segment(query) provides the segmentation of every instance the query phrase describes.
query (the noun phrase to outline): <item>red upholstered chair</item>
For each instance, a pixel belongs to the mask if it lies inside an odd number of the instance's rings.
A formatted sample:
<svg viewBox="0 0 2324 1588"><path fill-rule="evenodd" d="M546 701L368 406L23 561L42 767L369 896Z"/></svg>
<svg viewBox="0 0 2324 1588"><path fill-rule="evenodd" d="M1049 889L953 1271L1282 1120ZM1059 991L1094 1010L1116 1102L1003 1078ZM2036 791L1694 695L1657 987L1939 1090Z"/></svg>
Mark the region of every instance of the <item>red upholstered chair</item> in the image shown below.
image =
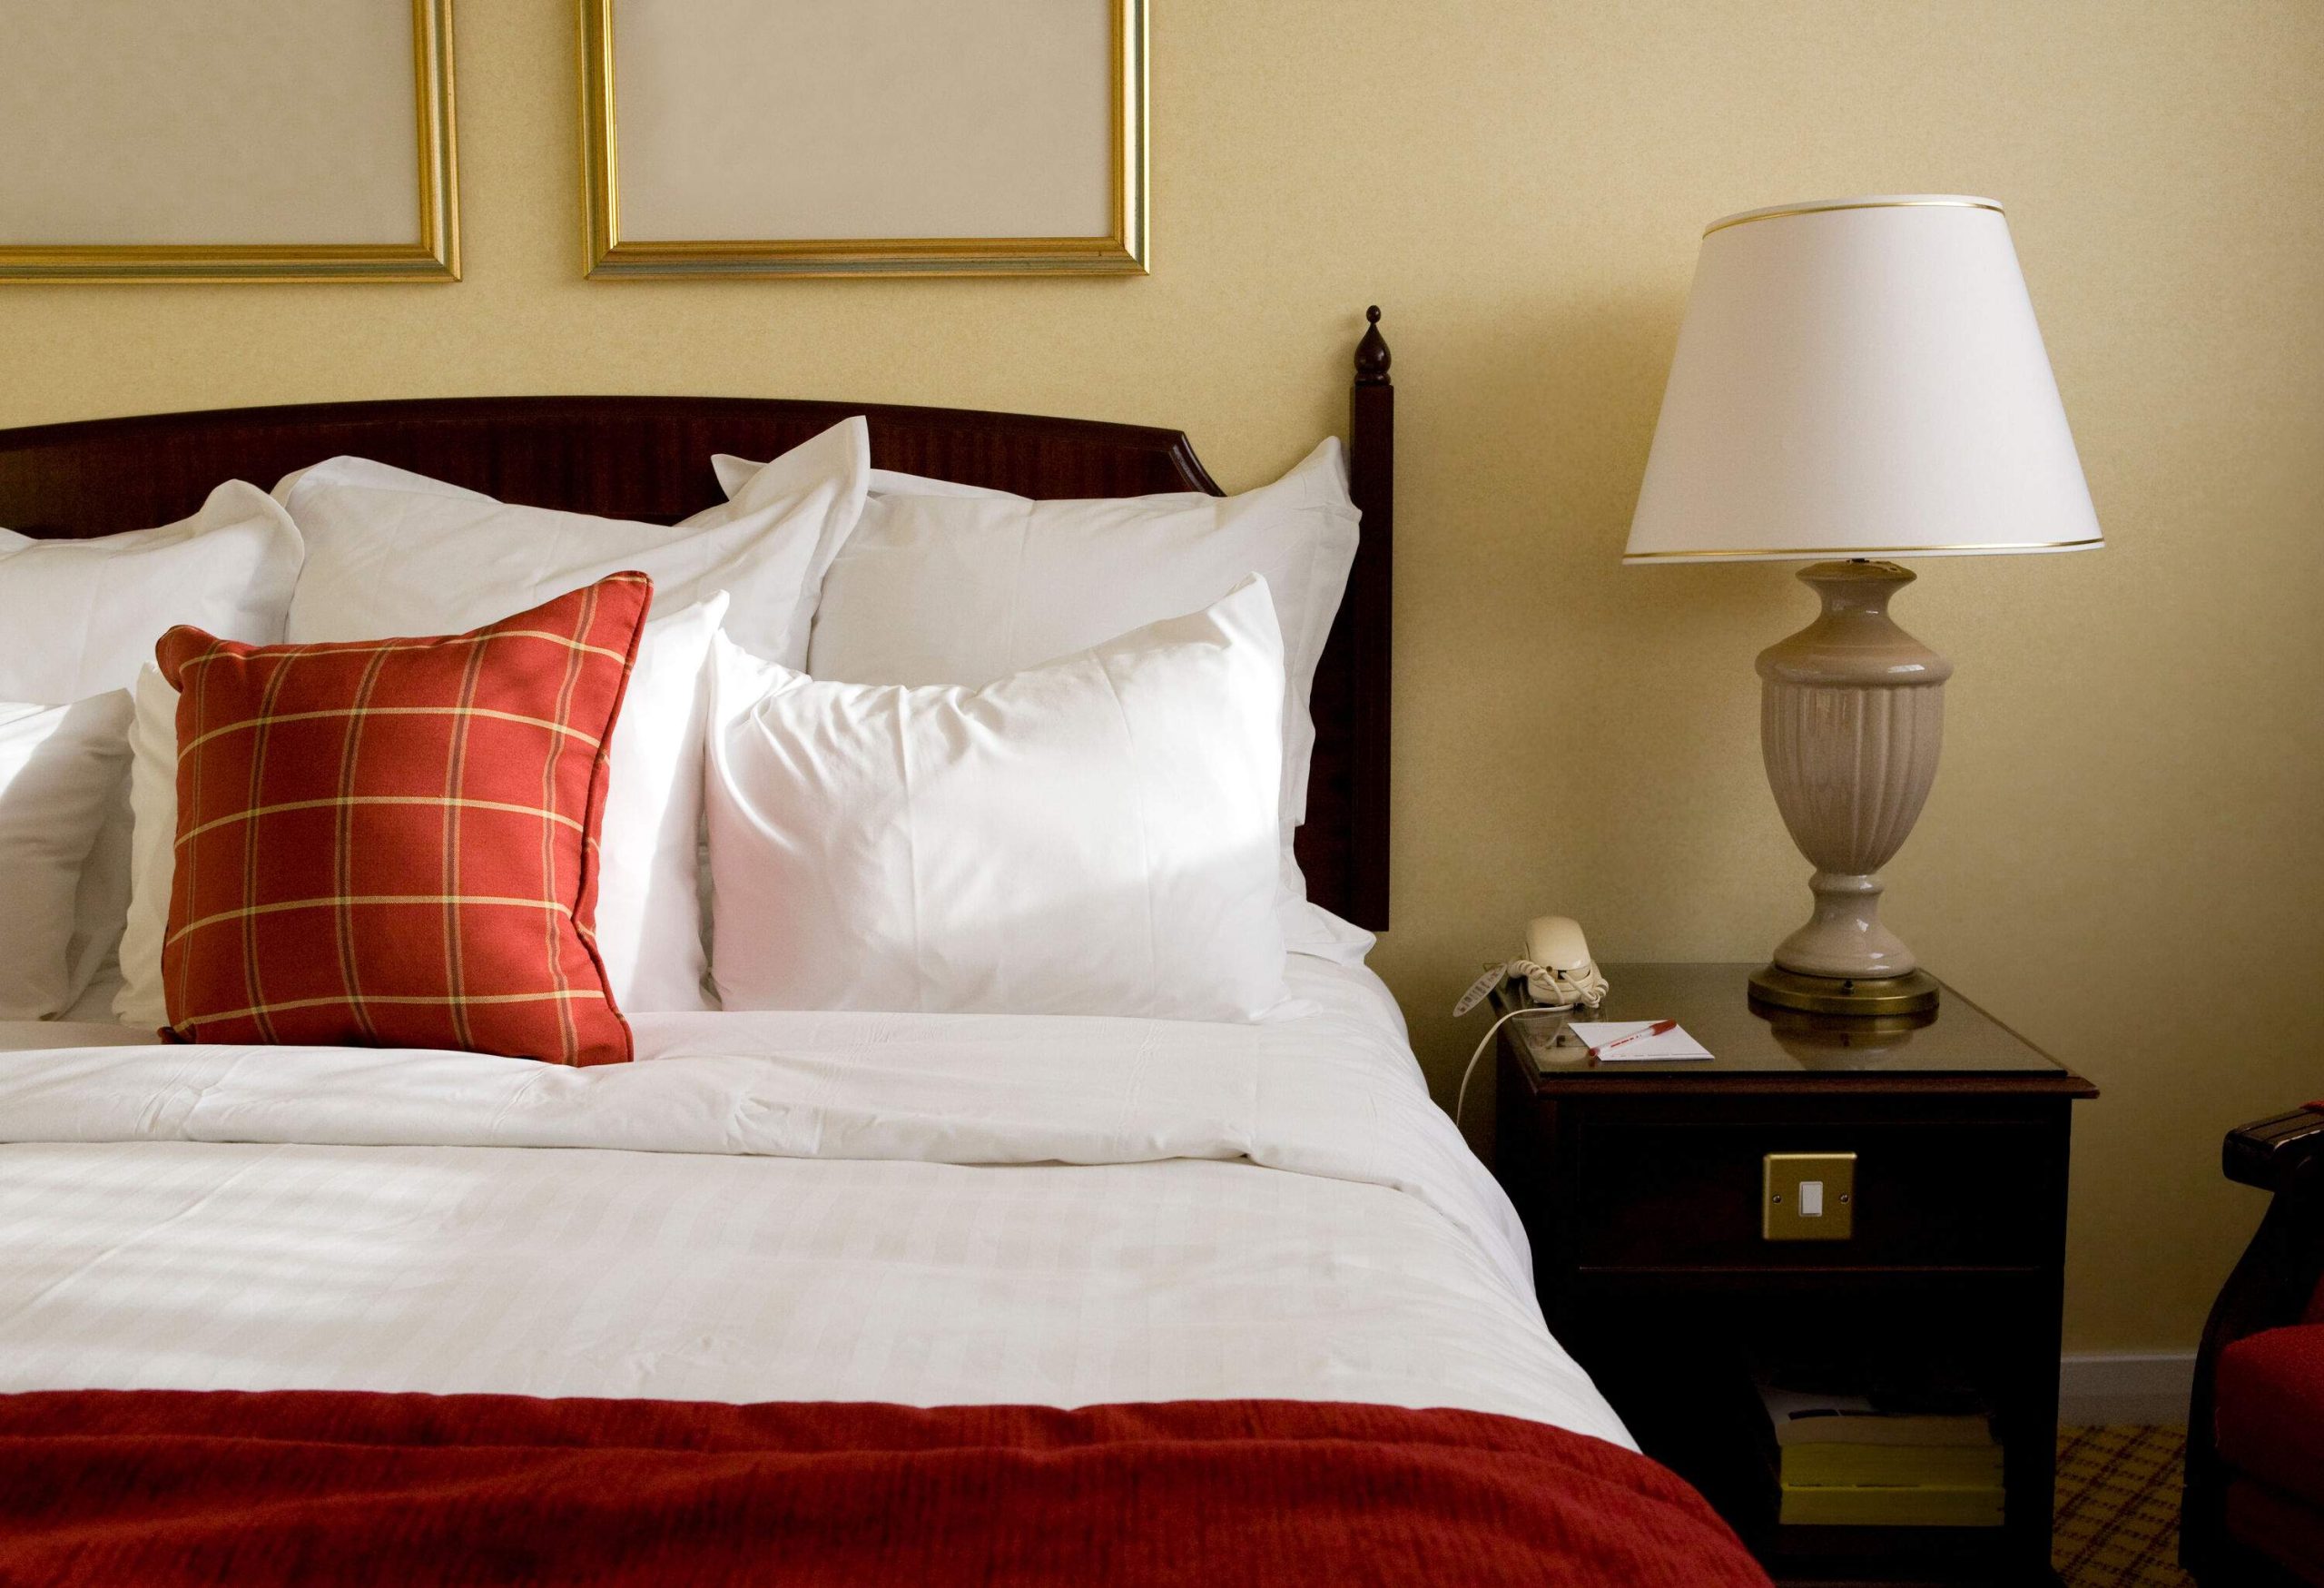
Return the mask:
<svg viewBox="0 0 2324 1588"><path fill-rule="evenodd" d="M2253 1241L2229 1278L2211 1315L2199 1355L2191 1415L2181 1558L2205 1588L2263 1588L2289 1584L2324 1586L2324 1100L2239 1129L2227 1136L2222 1157L2230 1179L2274 1192L2274 1200Z"/></svg>

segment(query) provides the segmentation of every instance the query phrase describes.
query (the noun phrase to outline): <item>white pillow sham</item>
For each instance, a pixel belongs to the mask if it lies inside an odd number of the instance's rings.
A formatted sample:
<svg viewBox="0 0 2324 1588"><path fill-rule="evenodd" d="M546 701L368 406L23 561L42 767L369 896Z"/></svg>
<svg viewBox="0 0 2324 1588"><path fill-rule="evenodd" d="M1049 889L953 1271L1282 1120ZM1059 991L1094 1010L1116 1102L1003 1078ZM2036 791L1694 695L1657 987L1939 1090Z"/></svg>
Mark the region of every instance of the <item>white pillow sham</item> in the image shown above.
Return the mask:
<svg viewBox="0 0 2324 1588"><path fill-rule="evenodd" d="M160 960L172 887L177 804L175 780L177 692L151 660L138 671L132 691L133 712L129 732L131 833L128 905L118 952L121 982L113 1000L113 1011L125 1023L156 1029L168 1023Z"/></svg>
<svg viewBox="0 0 2324 1588"><path fill-rule="evenodd" d="M118 982L118 948L124 931L130 896L133 821L129 794L131 755L126 728L133 719L133 695L126 690L116 692L123 703L121 735L105 747L114 774L102 824L81 870L70 961L74 969L71 980L80 987L76 1003L61 1019L102 1019L111 1001L111 985ZM84 1005L96 1014L74 1012Z"/></svg>
<svg viewBox="0 0 2324 1588"><path fill-rule="evenodd" d="M1190 491L1135 498L1045 500L875 469L863 515L831 565L815 614L805 670L819 678L866 683L978 685L1096 644L1135 626L1206 606L1256 571L1267 581L1285 642L1285 684L1280 861L1284 929L1303 951L1360 960L1372 937L1307 903L1292 838L1305 814L1315 731L1308 705L1315 675L1340 604L1358 543L1359 513L1349 496L1344 449L1329 437L1277 482L1225 498ZM721 454L713 468L730 494L751 487L755 464Z"/></svg>
<svg viewBox="0 0 2324 1588"><path fill-rule="evenodd" d="M758 661L716 641L705 792L713 886L713 975L725 1008L1122 1015L1222 1021L1254 1021L1285 999L1284 940L1276 918L1276 808L1281 784L1282 641L1265 580L1252 577L1205 610L1149 625L1062 659L973 688L829 683Z"/></svg>
<svg viewBox="0 0 2324 1588"><path fill-rule="evenodd" d="M708 657L730 603L722 592L681 612L646 623L611 741L606 801L599 829L599 878L596 939L616 1002L626 1012L709 1009L700 874Z"/></svg>
<svg viewBox="0 0 2324 1588"><path fill-rule="evenodd" d="M725 590L732 596L726 628L746 650L790 665L804 665L809 623L824 571L862 510L869 469L868 427L852 417L776 459L728 503L672 527L520 506L369 460L339 457L285 477L275 492L308 541L308 560L290 603L286 638L294 643L461 633L625 569L639 569L654 580L656 610L675 611Z"/></svg>
<svg viewBox="0 0 2324 1588"><path fill-rule="evenodd" d="M170 525L83 540L41 540L0 528L0 631L9 642L0 655L0 699L62 705L130 687L161 635L175 624L192 623L222 636L255 644L279 643L302 559L301 538L287 514L262 491L244 481L217 486L195 515Z"/></svg>
<svg viewBox="0 0 2324 1588"><path fill-rule="evenodd" d="M599 887L596 914L597 947L616 1002L625 1011L693 1011L709 1007L704 992L706 962L698 879L707 654L728 605L724 594L645 625L610 745L606 803L599 825ZM113 1007L123 1022L158 1027L167 1021L160 957L173 882L177 818L176 715L179 695L150 662L136 679L134 721L129 731L132 825L128 922L121 939L121 985Z"/></svg>
<svg viewBox="0 0 2324 1588"><path fill-rule="evenodd" d="M54 1019L69 1008L93 977L110 939L93 940L84 919L82 873L118 795L126 766L130 696L116 689L69 705L0 703L0 1021Z"/></svg>

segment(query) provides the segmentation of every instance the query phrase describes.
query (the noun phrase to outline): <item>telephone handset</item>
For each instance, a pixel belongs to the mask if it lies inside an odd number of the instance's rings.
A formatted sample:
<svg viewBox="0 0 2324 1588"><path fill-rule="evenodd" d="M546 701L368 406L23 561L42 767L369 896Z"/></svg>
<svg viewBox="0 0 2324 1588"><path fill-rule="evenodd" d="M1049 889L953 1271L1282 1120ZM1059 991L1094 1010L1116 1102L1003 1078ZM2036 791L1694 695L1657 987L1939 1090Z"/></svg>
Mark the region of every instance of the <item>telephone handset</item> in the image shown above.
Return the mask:
<svg viewBox="0 0 2324 1588"><path fill-rule="evenodd" d="M1506 981L1522 979L1531 1001L1528 1006L1507 1010L1485 1032L1462 1073L1452 1118L1460 1122L1470 1079L1500 1027L1514 1017L1571 1011L1578 1007L1599 1008L1609 993L1609 983L1591 960L1580 925L1571 918L1552 915L1536 918L1528 925L1523 956L1488 969L1471 986L1452 1010L1456 1019L1466 1014Z"/></svg>

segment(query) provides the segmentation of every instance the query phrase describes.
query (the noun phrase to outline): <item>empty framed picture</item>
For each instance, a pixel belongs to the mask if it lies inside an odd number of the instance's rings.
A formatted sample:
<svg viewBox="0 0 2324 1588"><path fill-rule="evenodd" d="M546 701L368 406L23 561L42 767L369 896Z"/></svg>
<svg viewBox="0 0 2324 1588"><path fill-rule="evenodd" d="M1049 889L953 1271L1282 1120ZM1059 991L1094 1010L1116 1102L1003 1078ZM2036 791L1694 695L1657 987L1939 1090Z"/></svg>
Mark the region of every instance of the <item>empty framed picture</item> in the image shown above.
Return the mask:
<svg viewBox="0 0 2324 1588"><path fill-rule="evenodd" d="M458 278L450 0L339 0L306 5L246 0L6 0L7 48L0 53L0 281L180 281L348 280L448 281Z"/></svg>
<svg viewBox="0 0 2324 1588"><path fill-rule="evenodd" d="M580 0L587 273L591 275L898 275L1143 272L1147 265L1146 0Z"/></svg>

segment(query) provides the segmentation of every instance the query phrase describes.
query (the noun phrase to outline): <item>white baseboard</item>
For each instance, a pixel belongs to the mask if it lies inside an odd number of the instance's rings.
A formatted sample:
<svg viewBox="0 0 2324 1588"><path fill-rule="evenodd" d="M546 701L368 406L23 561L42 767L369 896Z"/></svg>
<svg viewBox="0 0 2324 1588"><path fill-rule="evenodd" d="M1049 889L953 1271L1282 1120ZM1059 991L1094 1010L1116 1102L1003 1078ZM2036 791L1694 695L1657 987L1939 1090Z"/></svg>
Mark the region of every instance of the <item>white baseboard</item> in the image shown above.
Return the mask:
<svg viewBox="0 0 2324 1588"><path fill-rule="evenodd" d="M2179 1353L2065 1355L2061 1363L2060 1421L2066 1425L2185 1425L2193 1374L2194 1352Z"/></svg>

